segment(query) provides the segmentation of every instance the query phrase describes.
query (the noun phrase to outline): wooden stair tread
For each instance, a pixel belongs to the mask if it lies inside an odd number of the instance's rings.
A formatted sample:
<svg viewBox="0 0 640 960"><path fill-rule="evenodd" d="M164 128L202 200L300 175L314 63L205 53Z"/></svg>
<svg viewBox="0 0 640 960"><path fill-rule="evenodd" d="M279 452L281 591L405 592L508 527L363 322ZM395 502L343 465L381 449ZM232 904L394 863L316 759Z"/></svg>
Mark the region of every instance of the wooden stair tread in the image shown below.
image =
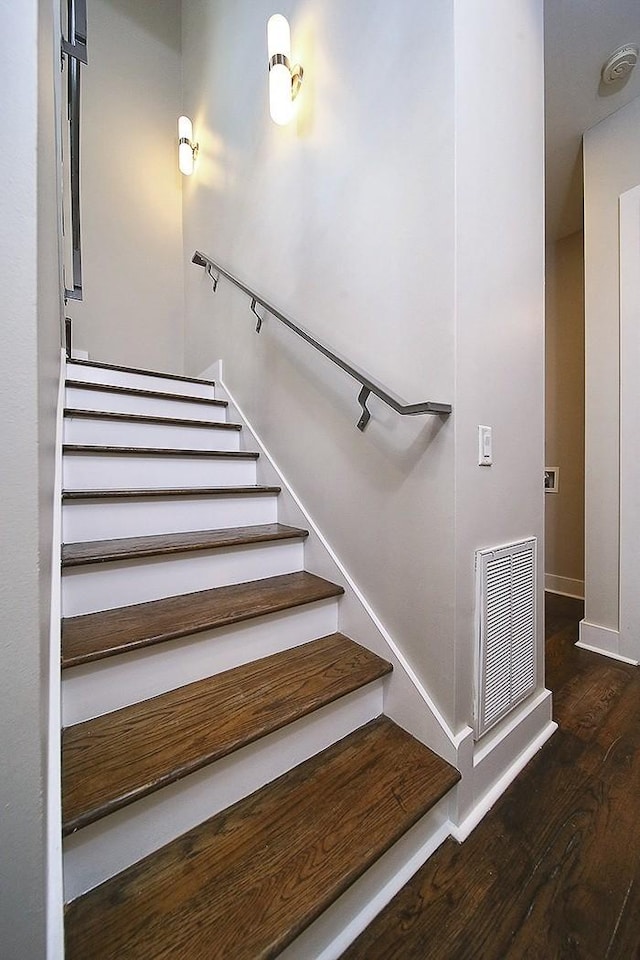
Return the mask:
<svg viewBox="0 0 640 960"><path fill-rule="evenodd" d="M229 402L217 399L189 396L161 391L155 391L143 388L137 388L106 384L98 384L70 379L65 379L65 386L69 388L127 395L132 396L174 400L220 407L227 407Z"/></svg>
<svg viewBox="0 0 640 960"><path fill-rule="evenodd" d="M86 359L70 357L67 361L67 365L77 365L140 375L175 380L181 382L200 384L206 386L215 386L215 381L203 379L139 368Z"/></svg>
<svg viewBox="0 0 640 960"><path fill-rule="evenodd" d="M62 492L62 501L108 499L172 498L189 497L227 497L278 494L282 491L279 486L257 485L248 486L204 487L168 488L86 490L66 490Z"/></svg>
<svg viewBox="0 0 640 960"><path fill-rule="evenodd" d="M62 548L62 567L68 567L205 550L227 548L279 540L307 538L308 534L306 530L276 523L228 528L149 535L134 537L81 542L64 544Z"/></svg>
<svg viewBox="0 0 640 960"><path fill-rule="evenodd" d="M235 423L220 423L216 422L173 417L164 417L152 415L119 412L115 411L102 411L73 408L65 408L64 416L68 418L97 419L124 422L192 427L233 431L238 431L242 430L242 425Z"/></svg>
<svg viewBox="0 0 640 960"><path fill-rule="evenodd" d="M238 667L63 730L63 821L65 835L210 763L388 673L392 665L340 634L334 634Z"/></svg>
<svg viewBox="0 0 640 960"><path fill-rule="evenodd" d="M75 454L110 455L161 457L176 457L242 460L257 460L259 456L258 452L246 451L222 451L193 449L122 446L86 444L74 444L64 443L63 448L64 455Z"/></svg>
<svg viewBox="0 0 640 960"><path fill-rule="evenodd" d="M67 668L158 643L274 613L306 604L340 596L344 592L342 587L304 571L182 595L64 619L62 623L62 667Z"/></svg>
<svg viewBox="0 0 640 960"><path fill-rule="evenodd" d="M264 960L276 956L456 783L460 774L384 716L379 718L71 903L66 906L66 960L142 960L179 957L183 960Z"/></svg>

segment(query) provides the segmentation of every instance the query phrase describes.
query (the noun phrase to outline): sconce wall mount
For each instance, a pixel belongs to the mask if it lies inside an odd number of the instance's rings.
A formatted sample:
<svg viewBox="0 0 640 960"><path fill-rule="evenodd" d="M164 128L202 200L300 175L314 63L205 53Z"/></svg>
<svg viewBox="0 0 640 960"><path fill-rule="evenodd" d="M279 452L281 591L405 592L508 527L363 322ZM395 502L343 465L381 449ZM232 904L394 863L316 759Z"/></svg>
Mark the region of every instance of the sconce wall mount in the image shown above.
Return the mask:
<svg viewBox="0 0 640 960"><path fill-rule="evenodd" d="M288 57L283 54L274 54L269 61L269 72L274 66L283 65L289 71L291 79L291 99L295 101L301 86L304 74L303 67L299 64L295 64L292 68Z"/></svg>

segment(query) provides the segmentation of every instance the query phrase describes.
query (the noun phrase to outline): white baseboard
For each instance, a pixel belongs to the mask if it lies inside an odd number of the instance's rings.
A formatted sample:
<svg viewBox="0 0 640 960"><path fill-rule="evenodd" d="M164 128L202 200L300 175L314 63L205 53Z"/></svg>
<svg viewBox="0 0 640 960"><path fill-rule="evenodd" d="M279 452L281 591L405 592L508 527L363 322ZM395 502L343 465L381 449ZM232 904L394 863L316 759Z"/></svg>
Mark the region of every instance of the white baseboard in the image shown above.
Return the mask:
<svg viewBox="0 0 640 960"><path fill-rule="evenodd" d="M544 689L516 710L484 738L464 751L465 762L460 766L463 777L462 784L466 786L464 794L460 791L458 811L452 810L452 835L459 843L466 839L517 776L555 731L558 725L551 719L551 691Z"/></svg>
<svg viewBox="0 0 640 960"><path fill-rule="evenodd" d="M626 657L619 653L620 643L620 635L619 631L591 623L584 619L579 624L579 639L576 645L581 648L634 666L638 665L638 660Z"/></svg>
<svg viewBox="0 0 640 960"><path fill-rule="evenodd" d="M584 600L584 580L573 579L546 573L545 576L545 590L550 592L577 599Z"/></svg>
<svg viewBox="0 0 640 960"><path fill-rule="evenodd" d="M459 842L463 842L481 821L528 763L543 746L558 728L558 724L554 721L549 721L545 727L529 745L525 751L519 755L503 775L480 800L468 816L458 825L452 826L451 836Z"/></svg>

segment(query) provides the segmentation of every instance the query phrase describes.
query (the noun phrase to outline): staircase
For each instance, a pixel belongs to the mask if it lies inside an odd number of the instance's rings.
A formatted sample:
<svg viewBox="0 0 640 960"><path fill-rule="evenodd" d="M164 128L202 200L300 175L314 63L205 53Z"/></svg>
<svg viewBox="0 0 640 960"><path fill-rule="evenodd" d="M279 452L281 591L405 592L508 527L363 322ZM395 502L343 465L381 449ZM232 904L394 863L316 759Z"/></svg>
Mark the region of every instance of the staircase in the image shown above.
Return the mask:
<svg viewBox="0 0 640 960"><path fill-rule="evenodd" d="M78 360L67 362L63 460L62 639L62 758L66 960L262 958L296 954L296 940L444 797L459 779L458 772L382 714L391 664L339 632L339 602L344 588L304 570L306 530L278 523L278 488L257 483L257 454L242 448L242 425L227 422L227 407L208 382ZM299 955L314 960L308 944Z"/></svg>

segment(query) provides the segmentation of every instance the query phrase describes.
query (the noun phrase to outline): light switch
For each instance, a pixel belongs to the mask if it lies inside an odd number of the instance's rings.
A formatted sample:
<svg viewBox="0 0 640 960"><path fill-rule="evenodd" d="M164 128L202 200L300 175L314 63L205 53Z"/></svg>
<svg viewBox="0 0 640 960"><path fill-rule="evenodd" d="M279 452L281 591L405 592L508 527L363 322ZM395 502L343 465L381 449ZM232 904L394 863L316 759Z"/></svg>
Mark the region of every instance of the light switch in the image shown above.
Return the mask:
<svg viewBox="0 0 640 960"><path fill-rule="evenodd" d="M492 427L479 424L478 431L478 462L480 466L492 466Z"/></svg>

